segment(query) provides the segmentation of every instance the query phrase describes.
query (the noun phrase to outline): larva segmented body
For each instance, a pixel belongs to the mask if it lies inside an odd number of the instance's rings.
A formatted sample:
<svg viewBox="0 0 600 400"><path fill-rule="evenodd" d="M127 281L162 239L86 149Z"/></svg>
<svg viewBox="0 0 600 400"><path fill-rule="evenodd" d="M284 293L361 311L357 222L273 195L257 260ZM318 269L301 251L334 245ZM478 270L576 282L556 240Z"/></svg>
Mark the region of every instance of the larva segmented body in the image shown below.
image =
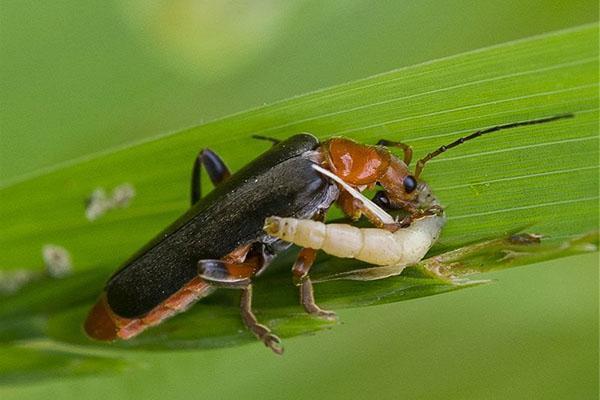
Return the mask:
<svg viewBox="0 0 600 400"><path fill-rule="evenodd" d="M267 218L264 229L270 235L299 246L320 250L337 257L352 258L376 265L409 265L419 262L438 238L445 221L445 216L432 215L416 220L407 228L400 229L393 233L384 229L374 228L359 228L346 224L327 224L311 220L274 217Z"/></svg>

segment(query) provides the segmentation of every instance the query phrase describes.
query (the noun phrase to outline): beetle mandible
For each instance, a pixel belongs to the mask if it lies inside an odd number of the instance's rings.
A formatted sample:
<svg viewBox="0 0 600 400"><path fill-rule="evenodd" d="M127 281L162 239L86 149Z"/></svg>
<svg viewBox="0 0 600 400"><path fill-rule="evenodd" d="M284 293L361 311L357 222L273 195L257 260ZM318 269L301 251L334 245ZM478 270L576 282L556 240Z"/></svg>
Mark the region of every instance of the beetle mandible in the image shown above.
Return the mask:
<svg viewBox="0 0 600 400"><path fill-rule="evenodd" d="M440 148L417 162L414 173L408 169L413 155L411 148L403 143L381 140L376 146L360 144L349 139L337 137L321 142L309 134L297 134L283 141L267 138L274 142L274 146L233 175L219 157L209 149L201 150L194 163L191 187L191 208L129 259L110 277L99 299L90 312L84 324L85 331L92 339L108 341L131 338L177 313L185 310L195 302L221 287L241 290L241 316L246 327L267 346L280 355L283 350L279 338L257 320L252 310L252 279L264 271L276 254L287 248L289 244L263 231L264 220L272 216L286 218L324 220L325 213L335 201L344 213L355 220L363 215L376 227L393 233L415 221L442 214L443 210L430 194L430 188L419 179L424 165L431 159L451 148L481 135L499 130L548 122L573 116L566 114L496 126L476 132ZM309 314L331 319L335 313L321 309L315 302L309 272L318 251L309 247L301 249L292 270L300 289L300 301ZM203 166L216 188L205 197L201 197L200 174ZM399 222L394 220L378 206L405 210L409 215ZM359 191L377 186L382 188L374 197L374 203L361 196ZM403 161L396 157L388 147L399 147L404 153Z"/></svg>

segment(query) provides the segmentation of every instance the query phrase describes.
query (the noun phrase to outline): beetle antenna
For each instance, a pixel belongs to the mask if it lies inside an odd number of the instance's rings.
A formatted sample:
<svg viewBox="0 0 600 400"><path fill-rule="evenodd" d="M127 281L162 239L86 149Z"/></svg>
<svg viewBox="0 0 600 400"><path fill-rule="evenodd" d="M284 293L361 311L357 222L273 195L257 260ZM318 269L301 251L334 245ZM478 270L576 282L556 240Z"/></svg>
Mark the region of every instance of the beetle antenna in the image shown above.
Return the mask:
<svg viewBox="0 0 600 400"><path fill-rule="evenodd" d="M417 162L415 169L415 177L419 177L426 163L435 157L469 140L482 136L482 135L502 130L514 128L523 126L540 124L554 121L567 118L573 118L575 114L567 113L544 118L522 121L499 125L481 130L475 132L467 136L462 137L447 145L442 146L433 152L428 154Z"/></svg>
<svg viewBox="0 0 600 400"><path fill-rule="evenodd" d="M273 143L274 146L282 141L278 139L272 137L255 134L254 134L250 136L254 139L260 140L269 141Z"/></svg>

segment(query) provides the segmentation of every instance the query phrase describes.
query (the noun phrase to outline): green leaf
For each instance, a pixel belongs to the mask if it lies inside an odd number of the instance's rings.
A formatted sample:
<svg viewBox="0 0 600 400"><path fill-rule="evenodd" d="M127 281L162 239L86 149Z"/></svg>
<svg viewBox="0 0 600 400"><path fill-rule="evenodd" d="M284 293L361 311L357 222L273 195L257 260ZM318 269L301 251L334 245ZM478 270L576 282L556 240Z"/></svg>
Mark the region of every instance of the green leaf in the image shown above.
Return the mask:
<svg viewBox="0 0 600 400"><path fill-rule="evenodd" d="M156 349L221 347L254 341L240 322L237 307L239 293L221 290L186 312L132 340L110 346L90 342L81 331L82 319L112 270L188 208L190 168L198 150L206 146L218 152L235 171L270 145L250 138L255 133L281 138L306 130L322 138L341 134L369 144L384 138L413 144L417 157L472 131L498 124L573 112L573 119L495 133L454 149L429 163L423 175L446 207L449 221L437 246L431 252L435 255L490 238L496 240L483 251L457 257L438 268L424 262L398 276L376 281L330 280L336 274L362 268L357 262L321 257L313 269L323 282L316 285L317 300L324 306L335 309L393 302L451 291L479 283L452 279L468 272L484 272L597 249L597 236L573 239L577 235L598 229L598 25L589 25L417 65L255 109L162 138L90 156L3 184L1 191L0 264L4 268L42 268L41 247L53 243L69 249L78 274L63 280L43 279L0 301L0 341L6 343L48 341L76 349L152 348ZM294 256L290 251L257 280L255 306L257 316L283 338L322 329L333 324L304 315L297 303L297 294L288 271ZM128 208L114 208L92 222L85 218L85 201L97 187L109 191L124 183L132 184L136 193ZM504 237L523 228L544 235L548 243L541 246L505 242Z"/></svg>
<svg viewBox="0 0 600 400"><path fill-rule="evenodd" d="M128 366L127 362L116 358L88 355L67 352L54 349L46 349L45 343L36 343L36 346L0 346L1 355L0 360L0 384L11 384L29 382L38 382L43 379L50 379L65 376L79 376L92 375L100 373L115 373L123 371Z"/></svg>
<svg viewBox="0 0 600 400"><path fill-rule="evenodd" d="M181 314L133 339L109 344L91 342L83 333L82 324L91 303L105 281L100 273L82 273L57 281L49 279L33 283L19 295L6 298L0 305L0 318L4 319L0 331L0 343L33 342L49 339L74 346L71 351L76 352L86 348L104 349L125 348L166 350L172 349L223 347L256 341L243 326L239 314L239 292L232 290L222 290L203 300L186 313ZM534 262L597 250L598 233L566 241L559 245L551 243L540 244L515 240L515 236L478 243L431 257L406 270L383 267L374 267L348 259L342 260L323 255L315 266L314 277L319 303L329 309L338 309L391 303L448 292L486 283L481 280L468 281L462 278L466 275L508 268ZM255 282L254 306L258 317L283 337L290 337L331 327L337 323L309 316L298 305L297 295L289 276L289 267L295 256L295 252L288 252L276 261L265 275ZM52 295L53 302L46 301Z"/></svg>

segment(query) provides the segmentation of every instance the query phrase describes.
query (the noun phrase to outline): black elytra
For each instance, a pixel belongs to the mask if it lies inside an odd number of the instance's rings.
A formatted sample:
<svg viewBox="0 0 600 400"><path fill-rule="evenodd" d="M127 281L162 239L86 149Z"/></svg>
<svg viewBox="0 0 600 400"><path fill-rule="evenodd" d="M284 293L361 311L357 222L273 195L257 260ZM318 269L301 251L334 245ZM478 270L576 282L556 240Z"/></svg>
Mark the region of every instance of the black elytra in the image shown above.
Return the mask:
<svg viewBox="0 0 600 400"><path fill-rule="evenodd" d="M107 301L112 311L119 316L127 318L137 318L144 315L160 304L198 275L197 262L203 259L218 259L246 244L259 242L267 236L263 231L264 220L271 215L298 218L311 218L319 209L328 207L335 198L332 192L338 189L313 168L308 153L319 145L318 139L308 134L297 134L274 146L219 185L210 193L193 205L190 209L131 258L111 277L106 286Z"/></svg>

